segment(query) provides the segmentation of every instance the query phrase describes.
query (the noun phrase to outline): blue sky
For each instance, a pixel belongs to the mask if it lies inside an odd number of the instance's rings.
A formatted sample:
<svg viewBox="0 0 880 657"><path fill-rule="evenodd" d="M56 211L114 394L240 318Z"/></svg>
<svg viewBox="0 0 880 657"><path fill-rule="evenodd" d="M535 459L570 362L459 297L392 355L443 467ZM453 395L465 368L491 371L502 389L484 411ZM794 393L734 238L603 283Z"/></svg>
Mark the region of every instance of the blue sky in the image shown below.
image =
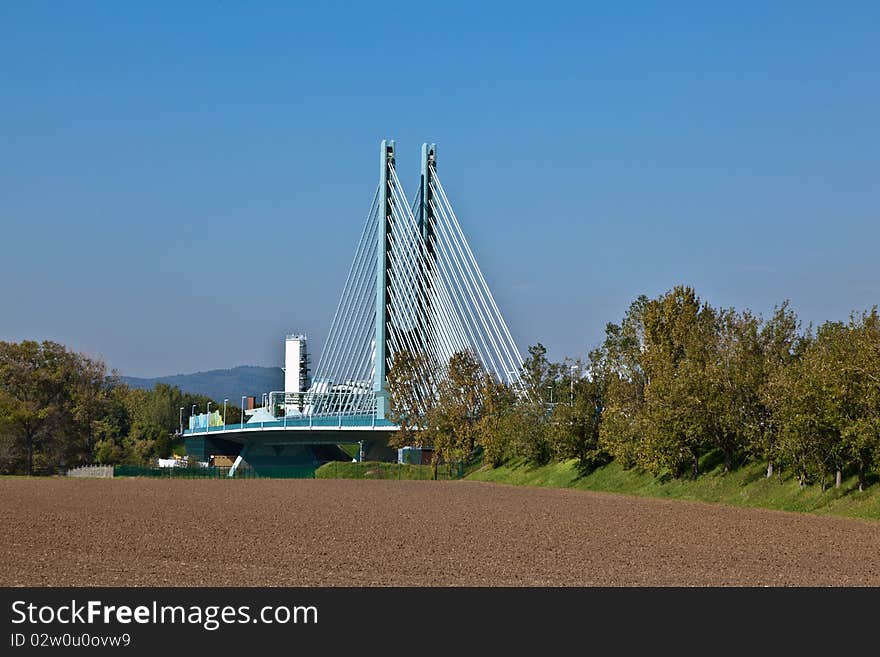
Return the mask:
<svg viewBox="0 0 880 657"><path fill-rule="evenodd" d="M787 298L805 322L837 319L880 302L880 38L880 5L772 3L522 3L307 3L207 2L186 3L6 2L0 8L0 271L6 297L0 309L0 339L53 339L106 360L126 375L149 376L249 364L280 365L284 332L305 331L318 351L325 335L376 183L379 140L394 137L404 186L414 190L422 141L438 143L438 169L482 267L521 348L541 340L555 358L582 355L601 340L606 322L617 321L637 294L657 295L679 283L693 285L710 303L766 313Z"/></svg>

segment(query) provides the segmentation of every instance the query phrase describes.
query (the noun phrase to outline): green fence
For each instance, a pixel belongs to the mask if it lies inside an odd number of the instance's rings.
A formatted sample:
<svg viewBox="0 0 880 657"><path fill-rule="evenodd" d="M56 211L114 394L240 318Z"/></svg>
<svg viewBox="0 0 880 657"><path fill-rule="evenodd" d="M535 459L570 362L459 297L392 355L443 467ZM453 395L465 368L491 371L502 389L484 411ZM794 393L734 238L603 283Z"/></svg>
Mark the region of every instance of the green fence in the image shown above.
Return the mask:
<svg viewBox="0 0 880 657"><path fill-rule="evenodd" d="M256 469L245 464L239 467L232 478L242 479L278 478L283 479L325 478L408 480L451 480L463 478L464 472L464 463L448 463L438 465L435 474L433 465L418 465L387 462L361 462L331 461L319 466L306 465L300 466L267 466ZM165 468L122 465L113 466L113 477L138 477L192 479L227 479L230 467L177 467Z"/></svg>
<svg viewBox="0 0 880 657"><path fill-rule="evenodd" d="M223 479L228 478L230 467L181 467L165 468L119 465L114 467L114 477L140 477L194 479ZM280 478L291 479L314 478L316 466L307 465L299 466L273 466L256 469L243 465L236 470L233 477L237 479Z"/></svg>
<svg viewBox="0 0 880 657"><path fill-rule="evenodd" d="M449 463L437 465L436 476L432 465L420 465L380 462L357 462L331 461L321 466L315 473L316 478L378 479L397 480L450 480L463 478L464 473L464 463Z"/></svg>

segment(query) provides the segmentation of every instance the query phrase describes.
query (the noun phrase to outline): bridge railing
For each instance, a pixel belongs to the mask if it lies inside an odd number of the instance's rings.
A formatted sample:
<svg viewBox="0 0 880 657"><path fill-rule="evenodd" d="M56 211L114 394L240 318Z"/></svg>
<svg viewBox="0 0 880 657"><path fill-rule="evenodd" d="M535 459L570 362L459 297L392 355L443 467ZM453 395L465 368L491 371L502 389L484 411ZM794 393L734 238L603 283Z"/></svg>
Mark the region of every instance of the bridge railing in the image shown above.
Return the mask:
<svg viewBox="0 0 880 657"><path fill-rule="evenodd" d="M330 390L318 388L304 392L271 391L268 396L269 401L268 410L274 418L309 416L369 415L375 414L376 400L374 391L362 382L356 385L352 383L332 386Z"/></svg>
<svg viewBox="0 0 880 657"><path fill-rule="evenodd" d="M213 414L210 418L205 414L192 417L186 435L258 429L301 428L392 427L392 422L376 419L376 394L364 385L356 386L347 384L347 389L321 390L312 390L302 393L274 391L266 396L267 405L263 407L267 412L247 420L242 424L224 424L219 413Z"/></svg>
<svg viewBox="0 0 880 657"><path fill-rule="evenodd" d="M347 415L340 414L321 416L289 416L282 418L264 421L250 421L244 424L230 424L184 431L185 436L231 432L261 430L294 429L373 429L392 430L398 428L388 419L376 419L375 414L365 415Z"/></svg>

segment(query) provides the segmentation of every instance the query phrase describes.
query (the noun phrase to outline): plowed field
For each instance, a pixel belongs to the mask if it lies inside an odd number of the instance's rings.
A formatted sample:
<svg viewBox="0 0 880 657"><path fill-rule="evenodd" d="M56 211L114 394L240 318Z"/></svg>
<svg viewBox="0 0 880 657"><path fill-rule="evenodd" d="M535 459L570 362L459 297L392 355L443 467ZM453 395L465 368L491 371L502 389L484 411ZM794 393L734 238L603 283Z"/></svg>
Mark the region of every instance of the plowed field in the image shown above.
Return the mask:
<svg viewBox="0 0 880 657"><path fill-rule="evenodd" d="M4 479L0 481L0 585L272 585L291 586L338 585L880 585L880 523L567 490L525 488L470 482L300 480Z"/></svg>

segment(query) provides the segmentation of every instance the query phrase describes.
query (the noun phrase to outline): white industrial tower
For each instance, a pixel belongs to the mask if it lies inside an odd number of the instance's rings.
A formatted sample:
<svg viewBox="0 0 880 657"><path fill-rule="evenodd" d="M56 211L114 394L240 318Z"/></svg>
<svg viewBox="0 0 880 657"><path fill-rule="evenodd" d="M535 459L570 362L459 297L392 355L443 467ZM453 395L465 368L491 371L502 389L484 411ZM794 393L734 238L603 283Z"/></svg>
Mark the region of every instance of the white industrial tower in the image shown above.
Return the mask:
<svg viewBox="0 0 880 657"><path fill-rule="evenodd" d="M309 361L306 336L299 334L291 334L286 336L285 345L285 382L284 386L285 398L285 405L289 411L295 410L302 411L302 394L308 390L310 385L309 366Z"/></svg>

